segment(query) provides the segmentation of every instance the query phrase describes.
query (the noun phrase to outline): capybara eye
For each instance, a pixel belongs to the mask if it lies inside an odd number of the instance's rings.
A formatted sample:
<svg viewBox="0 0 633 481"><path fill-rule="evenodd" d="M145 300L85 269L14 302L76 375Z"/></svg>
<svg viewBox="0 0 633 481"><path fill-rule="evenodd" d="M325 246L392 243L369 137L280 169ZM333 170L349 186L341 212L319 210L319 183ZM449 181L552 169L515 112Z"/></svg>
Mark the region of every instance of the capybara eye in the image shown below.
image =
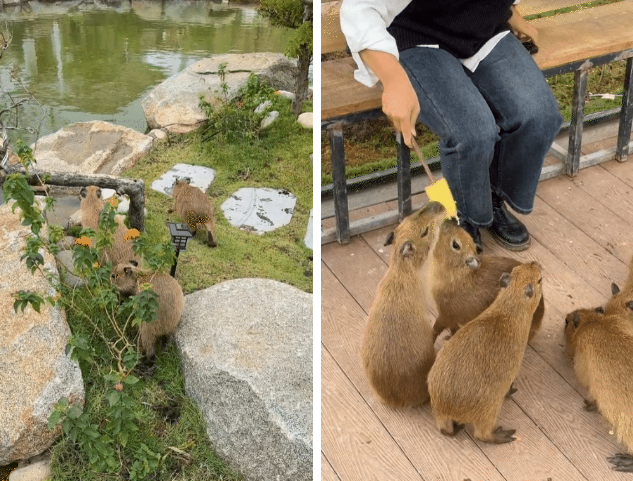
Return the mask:
<svg viewBox="0 0 633 481"><path fill-rule="evenodd" d="M426 228L422 234L421 233L421 238L425 237L428 233L429 232L429 228L427 225Z"/></svg>
<svg viewBox="0 0 633 481"><path fill-rule="evenodd" d="M633 301L628 301L630 302L627 302L626 306L628 310L633 311Z"/></svg>
<svg viewBox="0 0 633 481"><path fill-rule="evenodd" d="M459 243L455 240L453 240L452 245L453 249L457 251L459 251L461 247Z"/></svg>

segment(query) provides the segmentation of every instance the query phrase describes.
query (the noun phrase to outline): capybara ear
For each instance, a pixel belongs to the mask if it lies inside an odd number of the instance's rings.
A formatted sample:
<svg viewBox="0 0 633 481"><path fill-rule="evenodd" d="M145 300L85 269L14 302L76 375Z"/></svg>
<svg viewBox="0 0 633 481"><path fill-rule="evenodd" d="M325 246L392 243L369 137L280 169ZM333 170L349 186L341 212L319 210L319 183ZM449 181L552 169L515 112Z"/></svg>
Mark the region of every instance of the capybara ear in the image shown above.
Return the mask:
<svg viewBox="0 0 633 481"><path fill-rule="evenodd" d="M628 310L633 311L633 301L628 301L630 302L627 302L626 306Z"/></svg>
<svg viewBox="0 0 633 481"><path fill-rule="evenodd" d="M135 260L129 260L129 263L135 266L138 266L138 262Z"/></svg>
<svg viewBox="0 0 633 481"><path fill-rule="evenodd" d="M574 326L574 328L577 328L580 321L580 314L577 312L575 312L572 319Z"/></svg>
<svg viewBox="0 0 633 481"><path fill-rule="evenodd" d="M427 225L424 231L421 235L420 237L422 238L426 236L427 234L428 236L429 230L429 226Z"/></svg>
<svg viewBox="0 0 633 481"><path fill-rule="evenodd" d="M612 283L611 286L612 295L615 295L619 293L620 291L619 287L614 283Z"/></svg>
<svg viewBox="0 0 633 481"><path fill-rule="evenodd" d="M97 197L100 198L101 198L102 194L101 188L97 188L96 193Z"/></svg>
<svg viewBox="0 0 633 481"><path fill-rule="evenodd" d="M532 298L534 295L534 287L532 283L530 283L526 285L524 289L524 292L527 298Z"/></svg>
<svg viewBox="0 0 633 481"><path fill-rule="evenodd" d="M384 246L390 245L393 243L394 239L394 231L391 231L388 235L385 241Z"/></svg>
<svg viewBox="0 0 633 481"><path fill-rule="evenodd" d="M595 312L600 314L604 314L604 312L605 312L603 307L601 306L598 307L594 309Z"/></svg>
<svg viewBox="0 0 633 481"><path fill-rule="evenodd" d="M401 256L405 258L407 258L413 256L414 252L414 248L411 242L412 241L406 241L403 245L400 251Z"/></svg>
<svg viewBox="0 0 633 481"><path fill-rule="evenodd" d="M473 256L466 258L466 263L467 267L473 270L479 269L480 265L480 261L477 257Z"/></svg>
<svg viewBox="0 0 633 481"><path fill-rule="evenodd" d="M85 198L87 195L87 191L85 187L82 187L80 191L80 197Z"/></svg>
<svg viewBox="0 0 633 481"><path fill-rule="evenodd" d="M502 288L506 288L509 286L511 279L511 277L510 273L505 272L501 275L500 280L500 285Z"/></svg>
<svg viewBox="0 0 633 481"><path fill-rule="evenodd" d="M192 179L189 177L185 177L184 179L188 185L189 184L190 184Z"/></svg>

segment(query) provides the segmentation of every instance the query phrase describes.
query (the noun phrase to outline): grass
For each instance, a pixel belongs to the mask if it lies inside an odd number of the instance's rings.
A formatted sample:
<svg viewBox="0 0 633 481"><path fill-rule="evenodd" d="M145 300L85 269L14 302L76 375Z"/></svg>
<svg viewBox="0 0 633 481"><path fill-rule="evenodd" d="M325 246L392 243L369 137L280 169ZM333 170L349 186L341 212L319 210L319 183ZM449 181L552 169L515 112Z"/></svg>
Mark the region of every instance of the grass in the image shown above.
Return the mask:
<svg viewBox="0 0 633 481"><path fill-rule="evenodd" d="M172 198L148 188L151 183L177 162L211 167L217 171L209 195L216 211L217 248L209 248L202 233L189 242L189 248L180 254L177 278L186 294L230 279L260 277L287 283L307 292L312 292L312 252L303 245L312 201L312 170L309 156L312 151L312 130L301 127L290 112L290 101L276 96L272 107L281 113L273 125L254 138L226 142L217 137L205 143L200 132L172 137L169 143L157 146L133 168L124 173L126 177L143 179L146 186L146 233L151 241L160 242L169 240L166 221L181 221L176 214L166 213L173 203ZM127 388L134 401L138 431L130 435L129 445L142 442L162 457L159 469L147 478L152 480L213 481L236 481L244 479L217 456L208 440L203 416L196 404L186 396L180 358L173 341L157 348L156 367L152 375L136 374L141 381ZM270 233L259 235L242 231L230 225L222 214L221 204L240 187L269 187L290 190L297 198L294 215L290 224ZM80 361L86 394L85 410L93 423L105 424L108 410L107 397L114 388L102 379L111 371L112 361L106 346L84 320L70 312L68 320L73 335L88 338L96 352L91 361ZM51 466L54 480L102 481L127 478L90 470L87 460L76 444L63 437L53 446ZM73 300L83 303L81 310L96 320L107 336L117 336L100 316L84 289L76 289ZM126 451L118 446L123 474L133 461L127 457ZM306 103L304 111L312 110L312 103Z"/></svg>
<svg viewBox="0 0 633 481"><path fill-rule="evenodd" d="M346 178L351 178L397 166L395 137L391 126L385 117L379 119L360 122L353 125L344 126L346 169ZM622 97L617 97L613 100L599 99L588 95L601 93L622 94L626 61L619 61L589 69L585 115L600 111L621 107ZM547 79L558 103L560 112L568 122L571 118L571 109L573 94L574 72L551 77ZM426 158L439 155L437 147L437 137L424 126L419 123L416 127L418 134L418 142ZM321 151L321 185L326 185L332 182L329 144L326 135L322 132ZM412 161L418 161L416 156L412 155Z"/></svg>

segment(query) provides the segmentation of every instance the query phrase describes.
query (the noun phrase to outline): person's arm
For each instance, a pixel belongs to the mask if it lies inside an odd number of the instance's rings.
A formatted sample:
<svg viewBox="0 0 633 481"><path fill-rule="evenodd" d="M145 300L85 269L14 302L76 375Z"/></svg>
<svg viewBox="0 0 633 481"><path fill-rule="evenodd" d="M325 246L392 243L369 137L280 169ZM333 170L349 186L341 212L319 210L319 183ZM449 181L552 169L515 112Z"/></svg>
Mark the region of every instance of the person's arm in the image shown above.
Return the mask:
<svg viewBox="0 0 633 481"><path fill-rule="evenodd" d="M419 101L407 74L397 58L389 53L367 49L360 52L361 59L367 64L378 77L383 84L382 109L386 116L391 120L395 129L403 134L403 140L408 147L412 148L412 137L416 136L415 126L420 110Z"/></svg>

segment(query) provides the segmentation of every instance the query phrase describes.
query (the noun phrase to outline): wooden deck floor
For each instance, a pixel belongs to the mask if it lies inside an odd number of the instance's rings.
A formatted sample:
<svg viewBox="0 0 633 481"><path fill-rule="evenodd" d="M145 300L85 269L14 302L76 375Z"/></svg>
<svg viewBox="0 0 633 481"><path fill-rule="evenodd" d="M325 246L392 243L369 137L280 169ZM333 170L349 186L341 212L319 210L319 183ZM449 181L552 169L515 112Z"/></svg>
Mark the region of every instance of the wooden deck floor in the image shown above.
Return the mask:
<svg viewBox="0 0 633 481"><path fill-rule="evenodd" d="M517 440L506 445L492 445L476 441L464 430L453 438L443 437L435 426L429 405L418 409L395 410L377 403L364 376L359 351L368 313L379 282L386 271L391 248L382 246L390 227L354 237L348 245L325 244L322 249L322 480L402 481L415 480L620 480L633 479L633 474L617 473L609 468L606 457L625 450L609 432L609 428L598 413L583 411L583 392L576 382L571 364L565 356L563 331L565 314L577 308L603 304L610 295L611 281L623 285L633 252L633 163L632 159L625 163L609 162L583 170L573 179L563 176L539 184L534 214L522 218L532 234L532 245L526 252L514 254L498 247L486 231L483 237L485 253L515 257L521 260L538 260L542 266L546 311L543 326L526 350L521 370L514 384L518 390L503 406L499 422L505 428L515 428ZM424 195L414 198L414 207L423 205Z"/></svg>

